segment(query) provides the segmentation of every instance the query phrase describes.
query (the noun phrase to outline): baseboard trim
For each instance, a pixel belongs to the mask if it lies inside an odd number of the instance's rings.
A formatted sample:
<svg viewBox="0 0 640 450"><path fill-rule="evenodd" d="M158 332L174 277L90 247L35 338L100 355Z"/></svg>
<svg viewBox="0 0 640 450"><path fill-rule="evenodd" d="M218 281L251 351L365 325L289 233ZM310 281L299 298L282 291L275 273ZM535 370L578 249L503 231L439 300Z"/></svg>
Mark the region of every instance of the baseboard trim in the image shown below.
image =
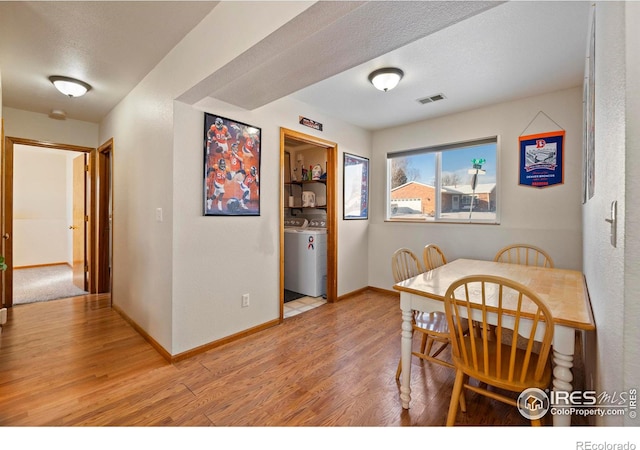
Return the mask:
<svg viewBox="0 0 640 450"><path fill-rule="evenodd" d="M367 291L371 291L394 295L399 297L400 295L399 291L385 289L371 286L366 286L338 297L339 301L358 295Z"/></svg>
<svg viewBox="0 0 640 450"><path fill-rule="evenodd" d="M364 287L339 296L338 297L338 301L344 300L362 293L368 290L370 288L368 287Z"/></svg>
<svg viewBox="0 0 640 450"><path fill-rule="evenodd" d="M170 363L173 363L187 359L210 350L278 325L282 322L278 319L272 320L251 328L220 339L186 351L175 355L172 355L133 320L120 308L116 304L111 307L128 323L166 360ZM338 297L338 301L344 300L370 290L371 291L395 295L399 297L399 291L391 290L369 286L366 286Z"/></svg>
<svg viewBox="0 0 640 450"><path fill-rule="evenodd" d="M116 304L111 306L123 319L133 327L135 331L139 334L169 363L174 363L186 359L231 342L280 324L280 320L273 320L252 328L203 345L175 355L171 355L165 348L154 339L121 309Z"/></svg>
<svg viewBox="0 0 640 450"><path fill-rule="evenodd" d="M69 263L65 262L58 262L56 263L36 264L37 265L16 266L13 267L13 270L25 269L34 268L39 268L55 266L64 265L70 267L72 266Z"/></svg>
<svg viewBox="0 0 640 450"><path fill-rule="evenodd" d="M172 355L161 345L154 339L142 328L132 319L120 308L116 305L112 304L112 308L130 325L134 328L134 330L144 338L162 357L170 363L172 362Z"/></svg>
<svg viewBox="0 0 640 450"><path fill-rule="evenodd" d="M240 332L215 341L203 345L172 356L171 362L175 362L190 358L194 356L223 345L240 339L247 336L251 335L280 324L280 320L277 319Z"/></svg>
<svg viewBox="0 0 640 450"><path fill-rule="evenodd" d="M376 287L369 287L369 289L373 291L387 294L391 294L397 296L399 299L400 295L400 292L396 290L392 290Z"/></svg>

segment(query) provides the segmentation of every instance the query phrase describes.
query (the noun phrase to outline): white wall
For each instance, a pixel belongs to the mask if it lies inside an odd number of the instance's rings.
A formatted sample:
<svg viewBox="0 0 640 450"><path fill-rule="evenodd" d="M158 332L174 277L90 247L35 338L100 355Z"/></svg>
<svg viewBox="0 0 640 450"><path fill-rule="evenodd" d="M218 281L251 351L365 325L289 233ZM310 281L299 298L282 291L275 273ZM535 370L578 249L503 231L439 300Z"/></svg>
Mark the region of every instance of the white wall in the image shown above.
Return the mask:
<svg viewBox="0 0 640 450"><path fill-rule="evenodd" d="M599 392L619 392L640 386L640 369L638 345L640 338L638 323L640 319L640 273L638 261L640 255L639 234L640 215L638 211L640 186L637 175L640 165L637 148L639 134L638 75L640 65L638 57L639 34L635 26L640 17L640 8L632 2L599 2L596 9L595 138L595 194L583 207L584 234L584 269L597 328L596 333L589 333L587 341L587 383ZM612 200L618 202L618 236L616 248L610 244L610 225L603 220L608 217ZM597 418L595 423L605 425L637 425L637 421L626 416Z"/></svg>
<svg viewBox="0 0 640 450"><path fill-rule="evenodd" d="M280 126L338 143L339 179L338 202L339 220L342 216L342 152L358 153L369 157L370 133L328 117L311 107L291 99L283 99L254 111L247 111L213 100L204 101L193 107L176 102L175 109L174 206L174 259L179 263L174 266L174 352L181 352L278 318L280 302L279 281L280 197L281 193L280 166ZM202 215L203 157L203 143L204 110L259 127L262 131L261 162L261 211L259 217L211 217ZM367 286L366 256L367 252L366 221L338 221L338 295ZM300 114L323 123L326 131L321 132L299 125L297 119ZM241 296L250 293L250 308L241 308Z"/></svg>
<svg viewBox="0 0 640 450"><path fill-rule="evenodd" d="M390 262L392 253L399 247L409 247L419 254L427 243L434 243L440 246L450 260L462 257L491 259L500 248L511 243L525 242L540 246L549 252L557 267L582 270L581 196L582 134L582 87L570 89L479 109L375 132L373 136L372 187L372 218L369 229L369 285L392 290L393 282ZM482 138L497 135L499 139L499 184L498 188L500 225L441 224L435 223L397 223L385 222L386 153ZM542 189L519 186L519 156L518 137L526 130L526 134L558 130L558 125L565 130L564 166L564 184ZM528 125L541 110L554 122L541 115L529 127Z"/></svg>
<svg viewBox="0 0 640 450"><path fill-rule="evenodd" d="M204 255L185 253L183 246L183 208L193 199L181 195L186 172L198 174L194 182L201 184L197 192L201 194L202 158L200 147L203 131L199 125L194 138L198 140L198 148L182 147L182 140L192 138L180 136L182 127L176 132L174 148L174 100L239 54L246 50L312 4L295 2L222 2L193 29L101 123L100 134L102 141L114 137L114 206L113 217L114 245L113 302L172 355L209 341L215 337L245 330L247 323L261 323L272 319L273 306L268 306L269 314L237 322L225 319L225 332L214 329L219 316L225 318L228 298L213 297L207 292L208 298L214 305L202 314L189 308L188 295L181 288L189 285L182 278L201 270ZM208 273L208 286L226 283L230 280L241 280L237 266L230 263L223 272ZM251 240L238 245L236 253L242 260L256 251ZM268 286L274 283L269 277L273 269L263 268L254 283ZM198 167L185 166L180 161L193 151L197 152ZM177 319L186 313L197 316L194 324ZM265 231L252 221L250 236ZM207 229L206 236L198 235L201 240L221 238ZM163 208L164 222L156 222L156 208ZM236 33L239 17L243 18L243 34ZM263 184L269 186L278 176L275 171L273 181L263 175ZM274 212L267 207L264 214L274 220ZM234 35L234 39L225 39L221 46L220 36ZM202 326L209 328L205 338L200 333ZM265 167L272 165L267 158ZM193 201L201 201L199 194Z"/></svg>
<svg viewBox="0 0 640 450"><path fill-rule="evenodd" d="M68 251L72 240L72 233L69 229L69 211L72 206L72 191L68 182L72 177L72 173L69 169L70 154L76 153L36 148L17 144L14 149L13 257L13 266L18 267L47 264L72 263L72 257Z"/></svg>
<svg viewBox="0 0 640 450"><path fill-rule="evenodd" d="M628 1L625 5L626 57L626 150L625 170L626 174L625 203L625 275L624 320L624 343L625 353L623 365L624 388L637 388L640 384L640 353L638 344L640 340L640 286L640 202L638 195L640 188L640 151L640 102L637 94L640 90L640 31L637 26L640 16L640 3ZM638 421L625 416L625 426L638 425Z"/></svg>
<svg viewBox="0 0 640 450"><path fill-rule="evenodd" d="M3 107L3 116L5 124L5 136L44 141L60 144L66 144L89 147L96 147L99 145L98 140L98 124L70 119L64 120L51 119L45 114L30 112L7 107Z"/></svg>

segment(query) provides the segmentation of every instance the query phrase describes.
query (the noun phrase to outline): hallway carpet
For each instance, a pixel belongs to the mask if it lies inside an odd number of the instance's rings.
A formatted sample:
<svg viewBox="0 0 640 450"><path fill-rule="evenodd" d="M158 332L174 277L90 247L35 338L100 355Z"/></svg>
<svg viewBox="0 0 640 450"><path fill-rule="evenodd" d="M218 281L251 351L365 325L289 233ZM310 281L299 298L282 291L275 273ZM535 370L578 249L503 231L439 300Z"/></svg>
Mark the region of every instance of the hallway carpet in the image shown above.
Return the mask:
<svg viewBox="0 0 640 450"><path fill-rule="evenodd" d="M72 270L68 265L62 264L56 265L18 269L14 269L13 274L13 305L45 301L82 295L87 293L73 284L72 277Z"/></svg>

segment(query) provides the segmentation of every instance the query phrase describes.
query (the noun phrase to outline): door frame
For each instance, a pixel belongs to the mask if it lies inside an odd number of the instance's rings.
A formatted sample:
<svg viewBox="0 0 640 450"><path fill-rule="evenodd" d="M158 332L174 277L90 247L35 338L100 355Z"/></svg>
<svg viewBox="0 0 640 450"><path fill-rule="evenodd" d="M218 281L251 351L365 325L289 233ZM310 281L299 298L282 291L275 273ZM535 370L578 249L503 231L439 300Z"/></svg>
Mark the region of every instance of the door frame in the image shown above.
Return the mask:
<svg viewBox="0 0 640 450"><path fill-rule="evenodd" d="M112 293L112 274L113 256L112 252L113 246L113 163L113 137L97 148L96 156L96 178L98 185L96 192L96 256L94 264L95 293Z"/></svg>
<svg viewBox="0 0 640 450"><path fill-rule="evenodd" d="M88 287L89 293L97 293L96 269L98 257L98 240L97 233L99 229L95 221L98 190L112 189L111 183L99 183L99 174L97 169L98 149L90 147L56 143L16 137L5 136L0 157L1 161L0 166L2 173L2 195L0 200L1 220L2 250L8 267L7 271L2 272L2 305L10 308L13 304L13 247L12 243L13 231L13 167L14 145L23 145L56 150L81 152L89 155L89 160L87 174L88 178L87 183L88 188L87 199L87 244ZM99 148L111 143L111 140ZM9 236L5 240L4 236Z"/></svg>
<svg viewBox="0 0 640 450"><path fill-rule="evenodd" d="M284 316L284 223L285 193L284 189L285 175L285 140L289 138L308 143L316 146L325 148L327 152L327 180L326 184L327 208L327 302L337 302L337 249L338 237L337 216L337 173L338 147L337 143L289 129L280 128L280 247L280 321Z"/></svg>

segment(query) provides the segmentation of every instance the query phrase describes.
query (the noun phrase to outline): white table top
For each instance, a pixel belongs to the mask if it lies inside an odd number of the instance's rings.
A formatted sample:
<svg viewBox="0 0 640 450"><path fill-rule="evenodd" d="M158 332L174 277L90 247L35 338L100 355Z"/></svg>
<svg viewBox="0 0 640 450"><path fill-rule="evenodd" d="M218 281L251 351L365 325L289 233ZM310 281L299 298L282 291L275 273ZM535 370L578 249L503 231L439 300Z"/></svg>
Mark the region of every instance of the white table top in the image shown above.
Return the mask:
<svg viewBox="0 0 640 450"><path fill-rule="evenodd" d="M480 260L458 259L435 269L395 284L393 289L443 301L446 291L453 281L466 276L475 275L487 275L498 276L510 279L525 285L538 295L547 305L551 311L556 324L568 326L572 328L586 330L594 330L595 326L588 294L583 274L577 271L553 268L545 268Z"/></svg>

